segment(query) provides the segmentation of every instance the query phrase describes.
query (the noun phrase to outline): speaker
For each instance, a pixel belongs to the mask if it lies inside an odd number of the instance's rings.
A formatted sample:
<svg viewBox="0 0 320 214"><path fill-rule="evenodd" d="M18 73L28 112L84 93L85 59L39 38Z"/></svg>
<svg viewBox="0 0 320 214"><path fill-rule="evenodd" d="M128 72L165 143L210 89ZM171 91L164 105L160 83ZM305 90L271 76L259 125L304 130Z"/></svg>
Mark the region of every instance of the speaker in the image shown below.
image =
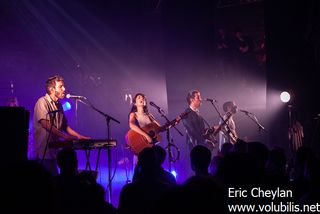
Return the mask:
<svg viewBox="0 0 320 214"><path fill-rule="evenodd" d="M23 107L8 107L0 106L0 118L2 119L0 127L0 144L1 148L0 161L0 166L7 166L15 162L20 161L27 160L28 156L28 146L29 124L30 112Z"/></svg>

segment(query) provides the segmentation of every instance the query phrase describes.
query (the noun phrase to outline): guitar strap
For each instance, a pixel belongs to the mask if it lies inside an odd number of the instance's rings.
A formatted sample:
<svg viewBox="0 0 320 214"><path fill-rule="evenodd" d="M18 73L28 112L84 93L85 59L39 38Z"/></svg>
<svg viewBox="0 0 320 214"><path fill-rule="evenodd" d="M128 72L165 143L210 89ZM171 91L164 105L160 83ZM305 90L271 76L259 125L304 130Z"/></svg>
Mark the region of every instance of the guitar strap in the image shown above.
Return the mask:
<svg viewBox="0 0 320 214"><path fill-rule="evenodd" d="M149 114L151 113L146 112L147 117L149 118L150 122L155 122L156 121L154 117L152 116L154 115ZM137 125L140 129L141 127L137 118L137 114L135 112L135 125Z"/></svg>
<svg viewBox="0 0 320 214"><path fill-rule="evenodd" d="M134 116L135 114L135 125L137 125L140 129L141 127L137 118L137 114L135 112Z"/></svg>
<svg viewBox="0 0 320 214"><path fill-rule="evenodd" d="M151 122L155 122L156 121L154 117L154 116L149 113L146 113Z"/></svg>

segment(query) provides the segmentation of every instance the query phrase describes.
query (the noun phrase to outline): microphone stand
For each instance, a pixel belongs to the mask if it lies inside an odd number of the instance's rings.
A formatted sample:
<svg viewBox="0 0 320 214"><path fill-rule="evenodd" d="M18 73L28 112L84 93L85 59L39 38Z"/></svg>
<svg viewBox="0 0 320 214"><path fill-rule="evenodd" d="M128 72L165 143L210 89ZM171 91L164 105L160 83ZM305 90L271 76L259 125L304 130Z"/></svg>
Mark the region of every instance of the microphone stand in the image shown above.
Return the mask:
<svg viewBox="0 0 320 214"><path fill-rule="evenodd" d="M53 117L49 116L51 115L49 113L48 115L50 119L50 127L49 132L47 138L45 149L40 163L42 164L45 158L46 153L48 148L48 146L52 133L52 129L54 125L54 121L56 117L56 111L53 115Z"/></svg>
<svg viewBox="0 0 320 214"><path fill-rule="evenodd" d="M293 155L294 152L293 141L292 135L291 137L291 134L293 130L292 115L292 110L293 106L290 104L289 103L288 107L289 127L288 134L289 132L289 148L291 149L290 153L291 151Z"/></svg>
<svg viewBox="0 0 320 214"><path fill-rule="evenodd" d="M116 119L109 115L105 113L104 113L95 107L90 103L88 99L85 99L89 102L88 103L83 101L84 100L79 99L80 102L88 106L100 114L105 117L107 125L107 140L110 141L110 122L111 120L119 124L121 123ZM112 196L112 192L111 167L111 153L110 146L107 147L108 155L108 184L109 192L108 190L109 196L109 203L113 203L111 202ZM100 156L100 148L98 151L98 156L97 160L99 160Z"/></svg>
<svg viewBox="0 0 320 214"><path fill-rule="evenodd" d="M311 146L315 145L317 138L317 132L319 137L319 118L320 114L316 114L318 115L313 119L317 121L316 122L312 136L311 142Z"/></svg>
<svg viewBox="0 0 320 214"><path fill-rule="evenodd" d="M169 171L171 174L172 163L177 162L175 161L179 160L180 155L180 151L178 147L173 143L173 140L170 135L170 128L169 126L166 130L166 135L168 144L167 145L166 149L168 152L169 167ZM158 111L162 118L163 117L168 122L166 123L170 123L170 121L159 107L158 110ZM174 147L177 151L177 157L175 158L173 158L172 151L171 147ZM175 123L172 127L182 136L184 135L175 127Z"/></svg>
<svg viewBox="0 0 320 214"><path fill-rule="evenodd" d="M259 122L257 118L253 113L249 112L242 112L245 113L258 127L259 131L263 130L263 131L267 132L267 131Z"/></svg>
<svg viewBox="0 0 320 214"><path fill-rule="evenodd" d="M78 128L78 100L79 100L81 99L77 98L75 100L75 126L77 130Z"/></svg>
<svg viewBox="0 0 320 214"><path fill-rule="evenodd" d="M79 128L78 115L78 102L81 102L85 104L87 103L82 102L82 98L78 97L75 97L75 128L77 129ZM85 170L89 169L90 173L92 171L90 163L90 158L91 150L89 149L90 150L85 149L84 151L86 156L86 165Z"/></svg>

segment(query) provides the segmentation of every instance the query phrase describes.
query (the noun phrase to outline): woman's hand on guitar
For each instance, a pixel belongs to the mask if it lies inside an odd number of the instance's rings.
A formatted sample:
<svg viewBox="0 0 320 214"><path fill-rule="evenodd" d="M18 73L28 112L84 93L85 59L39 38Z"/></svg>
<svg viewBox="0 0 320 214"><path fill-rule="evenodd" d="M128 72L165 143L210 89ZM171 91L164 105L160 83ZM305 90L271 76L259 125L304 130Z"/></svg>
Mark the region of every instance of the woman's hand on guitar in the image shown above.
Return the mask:
<svg viewBox="0 0 320 214"><path fill-rule="evenodd" d="M149 143L153 142L152 138L148 135L146 135L148 134L144 135L144 137L148 142Z"/></svg>

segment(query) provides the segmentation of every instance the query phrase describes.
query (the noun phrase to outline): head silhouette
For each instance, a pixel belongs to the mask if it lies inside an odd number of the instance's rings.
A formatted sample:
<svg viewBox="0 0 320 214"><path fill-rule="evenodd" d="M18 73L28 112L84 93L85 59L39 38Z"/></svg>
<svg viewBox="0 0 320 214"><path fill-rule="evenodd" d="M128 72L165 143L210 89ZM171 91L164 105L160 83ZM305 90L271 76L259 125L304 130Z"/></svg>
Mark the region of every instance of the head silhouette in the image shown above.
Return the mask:
<svg viewBox="0 0 320 214"><path fill-rule="evenodd" d="M208 172L208 168L210 164L211 160L211 151L206 147L202 145L195 145L197 146L193 147L190 153L191 166L193 171L195 171L196 174L203 174L201 173L207 174Z"/></svg>

